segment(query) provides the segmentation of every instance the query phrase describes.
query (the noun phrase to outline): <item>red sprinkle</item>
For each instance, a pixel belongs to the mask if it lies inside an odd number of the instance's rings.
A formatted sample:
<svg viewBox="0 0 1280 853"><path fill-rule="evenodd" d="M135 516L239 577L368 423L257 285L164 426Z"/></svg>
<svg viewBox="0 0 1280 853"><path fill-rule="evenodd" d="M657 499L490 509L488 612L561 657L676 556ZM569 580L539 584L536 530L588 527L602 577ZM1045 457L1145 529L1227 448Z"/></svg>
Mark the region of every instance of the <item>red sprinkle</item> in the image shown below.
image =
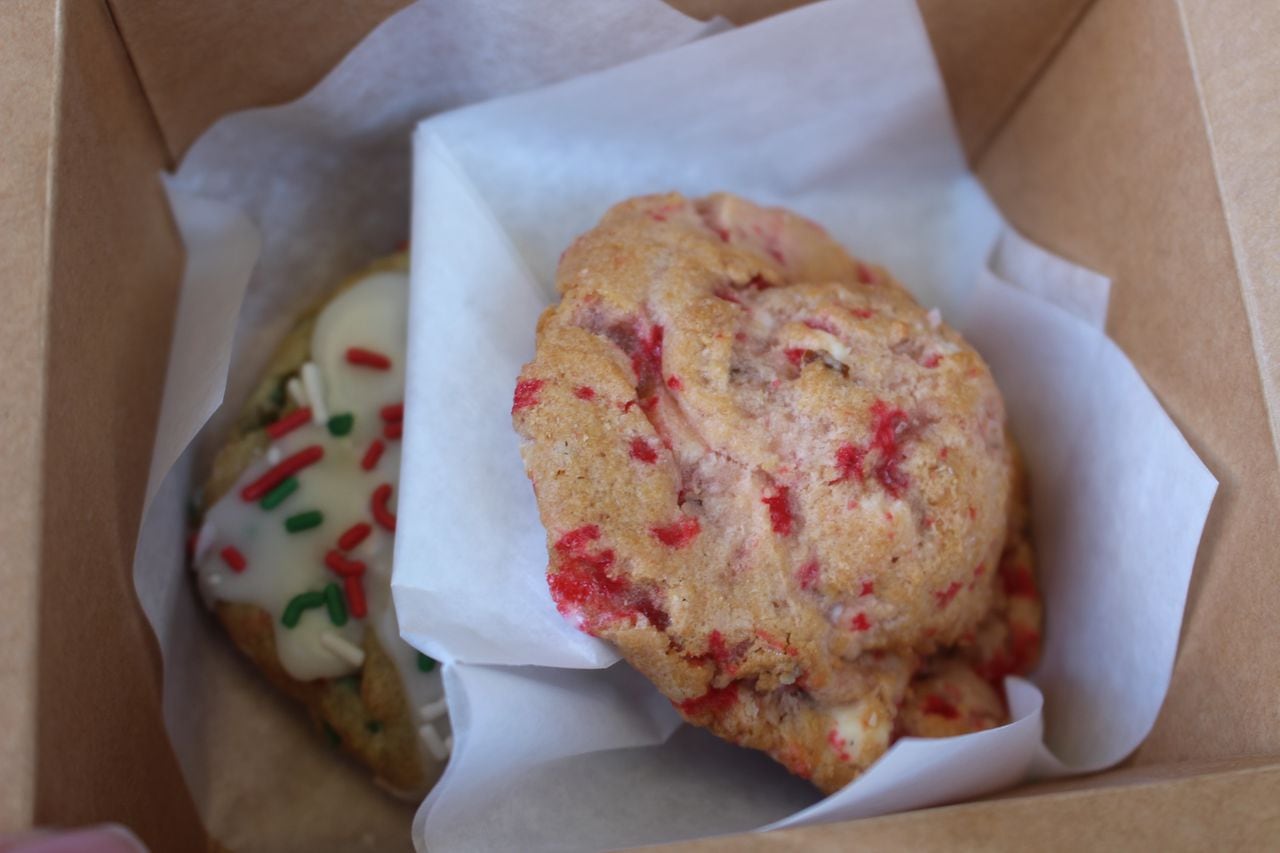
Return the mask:
<svg viewBox="0 0 1280 853"><path fill-rule="evenodd" d="M681 381L677 376L673 375L668 378L667 383L668 387L672 390L678 391L682 390L683 386Z"/></svg>
<svg viewBox="0 0 1280 853"><path fill-rule="evenodd" d="M346 530L338 539L338 547L345 551L350 550L360 544L372 532L372 526L365 522L358 522Z"/></svg>
<svg viewBox="0 0 1280 853"><path fill-rule="evenodd" d="M793 518L789 504L789 488L785 486L779 486L774 495L762 498L762 503L768 506L772 530L780 535L786 536L792 532Z"/></svg>
<svg viewBox="0 0 1280 853"><path fill-rule="evenodd" d="M642 438L636 438L631 441L630 448L630 453L631 457L641 462L648 464L654 464L657 460L657 452Z"/></svg>
<svg viewBox="0 0 1280 853"><path fill-rule="evenodd" d="M962 587L961 581L953 581L946 589L934 592L938 608L942 609L948 606L955 597Z"/></svg>
<svg viewBox="0 0 1280 853"><path fill-rule="evenodd" d="M380 416L384 421L391 422L399 422L403 420L404 407L402 403L397 403L384 406L380 409Z"/></svg>
<svg viewBox="0 0 1280 853"><path fill-rule="evenodd" d="M717 716L731 709L736 703L738 699L738 688L736 683L732 683L722 688L711 688L701 696L686 700L677 704L677 708L685 715L689 717L697 717L705 715Z"/></svg>
<svg viewBox="0 0 1280 853"><path fill-rule="evenodd" d="M577 398L588 401L593 400L596 395L596 393L592 387L583 385L585 386L579 386L575 389L574 393Z"/></svg>
<svg viewBox="0 0 1280 853"><path fill-rule="evenodd" d="M801 588L807 590L815 587L819 576L819 564L816 559L812 559L800 567L797 573L797 579Z"/></svg>
<svg viewBox="0 0 1280 853"><path fill-rule="evenodd" d="M860 593L860 597L864 597L872 595L874 592L874 582L869 580L862 582Z"/></svg>
<svg viewBox="0 0 1280 853"><path fill-rule="evenodd" d="M533 406L539 402L537 393L545 384L544 380L536 379L527 379L518 381L515 389L513 402L512 413Z"/></svg>
<svg viewBox="0 0 1280 853"><path fill-rule="evenodd" d="M357 577L367 572L367 565L361 561L349 560L338 550L329 550L326 554L324 560L326 566L337 575L344 577Z"/></svg>
<svg viewBox="0 0 1280 853"><path fill-rule="evenodd" d="M220 555L225 564L233 571L237 573L243 572L247 566L247 561L243 554L234 546L229 545L221 549Z"/></svg>
<svg viewBox="0 0 1280 853"><path fill-rule="evenodd" d="M402 422L388 422L383 425L382 435L386 440L399 440L402 436L403 430L403 426Z"/></svg>
<svg viewBox="0 0 1280 853"><path fill-rule="evenodd" d="M303 407L297 409L264 428L268 435L273 439L277 440L298 428L312 421L312 411L310 407Z"/></svg>
<svg viewBox="0 0 1280 853"><path fill-rule="evenodd" d="M856 632L864 632L870 630L871 624L865 613L859 612L850 620L850 629Z"/></svg>
<svg viewBox="0 0 1280 853"><path fill-rule="evenodd" d="M287 457L242 489L241 496L244 501L253 502L258 500L290 476L322 459L325 451L321 445L311 445Z"/></svg>
<svg viewBox="0 0 1280 853"><path fill-rule="evenodd" d="M361 463L362 469L366 471L372 470L377 464L384 450L385 444L379 439L374 439L362 458Z"/></svg>
<svg viewBox="0 0 1280 853"><path fill-rule="evenodd" d="M387 505L392 493L392 486L388 484L382 484L375 489L371 497L371 512L376 522L382 527L390 532L394 532L396 525L396 516L388 510Z"/></svg>
<svg viewBox="0 0 1280 853"><path fill-rule="evenodd" d="M1034 598L1038 595L1034 576L1027 566L1019 564L1010 569L1002 572L1002 580L1005 593L1011 597L1023 597Z"/></svg>
<svg viewBox="0 0 1280 853"><path fill-rule="evenodd" d="M941 716L950 720L958 719L961 715L959 710L948 700L937 694L930 694L925 697L922 706L922 711L926 714Z"/></svg>
<svg viewBox="0 0 1280 853"><path fill-rule="evenodd" d="M367 614L367 605L363 587L360 576L346 576L343 583L350 613L355 618L364 618Z"/></svg>
<svg viewBox="0 0 1280 853"><path fill-rule="evenodd" d="M361 347L351 347L346 350L345 356L348 363L359 366L377 370L389 370L392 365L391 359L381 353Z"/></svg>
<svg viewBox="0 0 1280 853"><path fill-rule="evenodd" d="M692 516L686 516L669 525L652 528L651 532L665 545L675 548L681 548L693 540L700 532L700 524L697 518Z"/></svg>

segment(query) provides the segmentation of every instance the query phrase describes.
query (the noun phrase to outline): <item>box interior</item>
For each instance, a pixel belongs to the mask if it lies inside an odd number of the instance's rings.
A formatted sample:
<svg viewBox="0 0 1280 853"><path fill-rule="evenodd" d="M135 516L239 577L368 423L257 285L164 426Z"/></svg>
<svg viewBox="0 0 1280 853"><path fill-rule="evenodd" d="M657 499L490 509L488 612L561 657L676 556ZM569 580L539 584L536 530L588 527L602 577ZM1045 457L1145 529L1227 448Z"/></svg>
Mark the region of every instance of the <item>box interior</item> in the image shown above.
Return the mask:
<svg viewBox="0 0 1280 853"><path fill-rule="evenodd" d="M1221 484L1199 553L1170 693L1152 734L1126 765L1103 774L1017 790L985 802L858 822L860 839L922 847L957 838L1008 846L1089 822L1118 829L1137 812L1169 838L1194 839L1192 820L1220 825L1253 815L1253 827L1280 827L1280 649L1271 614L1280 608L1280 587L1272 579L1271 519L1280 493L1272 412L1280 379L1280 295L1263 284L1280 277L1273 227L1275 187L1280 186L1280 9L1264 0L1141 5L1117 0L1047 0L1032 11L1014 0L919 1L975 171L1008 218L1032 240L1115 279L1108 333L1124 348ZM6 418L15 435L0 462L18 488L0 520L7 544L4 671L21 686L0 699L6 766L29 768L35 785L4 796L4 824L70 824L112 819L129 823L156 849L198 849L206 843L161 723L158 650L132 588L131 564L182 256L158 177L216 117L231 110L286 101L309 88L369 30L408 0L380 0L320 14L298 0L232 6L127 0L62 1L52 8L31 2L0 26L0 61L25 67L22 86L0 93L4 114L44 115L39 131L9 143L18 159L0 163L0 187L23 204L23 215L0 232L0 244L13 243L21 281L4 319L10 364L4 391L29 404ZM673 5L703 17L719 13L741 23L800 4L794 0L680 0ZM836 849L848 827L833 825L753 838L757 849ZM720 840L678 845L687 850L720 850ZM1256 51L1228 48L1237 37ZM1158 495L1140 511L1159 512Z"/></svg>

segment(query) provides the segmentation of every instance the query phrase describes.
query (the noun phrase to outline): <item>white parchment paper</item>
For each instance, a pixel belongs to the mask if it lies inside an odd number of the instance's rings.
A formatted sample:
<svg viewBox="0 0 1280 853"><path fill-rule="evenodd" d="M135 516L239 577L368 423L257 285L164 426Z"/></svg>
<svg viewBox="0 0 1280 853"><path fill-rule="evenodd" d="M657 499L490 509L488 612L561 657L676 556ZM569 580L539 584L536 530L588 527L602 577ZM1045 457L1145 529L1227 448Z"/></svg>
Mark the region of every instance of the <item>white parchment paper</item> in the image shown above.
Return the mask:
<svg viewBox="0 0 1280 853"><path fill-rule="evenodd" d="M536 86L678 45L723 27L690 20L657 0L469 0L415 3L377 27L316 89L292 104L225 116L196 142L168 183L175 217L188 254L134 571L138 593L165 655L165 721L193 796L212 834L234 851L408 849L414 804L398 802L371 784L368 772L326 750L301 713L237 655L200 606L184 567L185 507L211 456L275 346L298 315L350 273L393 248L408 236L411 128L423 115Z"/></svg>
<svg viewBox="0 0 1280 853"><path fill-rule="evenodd" d="M710 833L865 816L978 796L1027 778L1102 768L1125 757L1148 732L1168 687L1190 572L1216 482L1183 440L1131 364L1103 332L1108 282L1028 243L1007 228L964 164L923 27L910 0L833 0L637 62L429 119L416 130L409 384L394 588L402 629L414 643L445 661L458 746L447 774L418 813L414 838L420 849L584 850L649 843ZM532 353L535 317L550 301L557 254L613 203L629 195L668 189L694 194L723 189L804 211L856 252L883 263L971 338L994 368L1033 477L1035 530L1047 609L1044 657L1033 681L1007 681L1013 722L999 729L941 741L903 740L856 782L824 800L779 767L677 726L675 714L604 645L576 632L556 615L544 583L545 541L508 417L516 374Z"/></svg>

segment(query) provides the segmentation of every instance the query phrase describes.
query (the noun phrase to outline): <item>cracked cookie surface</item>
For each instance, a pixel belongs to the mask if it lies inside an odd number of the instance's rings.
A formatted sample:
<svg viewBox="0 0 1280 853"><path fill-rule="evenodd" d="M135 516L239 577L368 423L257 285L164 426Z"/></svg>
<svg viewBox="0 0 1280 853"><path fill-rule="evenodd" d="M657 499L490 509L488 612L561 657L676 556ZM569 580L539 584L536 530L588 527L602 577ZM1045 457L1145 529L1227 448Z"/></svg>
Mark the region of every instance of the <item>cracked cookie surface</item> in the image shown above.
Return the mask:
<svg viewBox="0 0 1280 853"><path fill-rule="evenodd" d="M694 201L671 194L636 198L616 206L564 253L556 280L563 299L539 320L536 356L519 377L511 410L548 537L548 584L559 611L582 630L610 641L674 703L686 719L736 743L762 750L827 792L842 787L885 751L895 733L929 735L926 725L899 725L927 677L987 681L977 670L1008 645L1008 635L987 630L1006 610L998 572L1010 522L1016 471L999 392L979 355L883 270L852 258L817 225L799 216L721 194ZM989 697L974 688L972 706L987 708Z"/></svg>

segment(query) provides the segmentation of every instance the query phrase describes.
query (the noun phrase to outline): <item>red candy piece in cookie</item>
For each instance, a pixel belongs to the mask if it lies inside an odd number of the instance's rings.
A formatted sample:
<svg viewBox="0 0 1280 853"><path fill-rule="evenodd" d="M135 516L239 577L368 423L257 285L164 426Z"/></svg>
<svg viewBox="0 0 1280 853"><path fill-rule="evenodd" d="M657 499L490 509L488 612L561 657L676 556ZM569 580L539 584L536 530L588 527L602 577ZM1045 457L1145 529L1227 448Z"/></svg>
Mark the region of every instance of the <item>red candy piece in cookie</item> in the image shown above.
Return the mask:
<svg viewBox="0 0 1280 853"><path fill-rule="evenodd" d="M538 403L537 393L544 386L545 382L539 379L527 379L518 381L514 392L512 413L528 408Z"/></svg>
<svg viewBox="0 0 1280 853"><path fill-rule="evenodd" d="M700 523L696 517L686 516L677 521L668 525L652 528L652 532L662 544L674 548L682 548L691 542L701 531Z"/></svg>

